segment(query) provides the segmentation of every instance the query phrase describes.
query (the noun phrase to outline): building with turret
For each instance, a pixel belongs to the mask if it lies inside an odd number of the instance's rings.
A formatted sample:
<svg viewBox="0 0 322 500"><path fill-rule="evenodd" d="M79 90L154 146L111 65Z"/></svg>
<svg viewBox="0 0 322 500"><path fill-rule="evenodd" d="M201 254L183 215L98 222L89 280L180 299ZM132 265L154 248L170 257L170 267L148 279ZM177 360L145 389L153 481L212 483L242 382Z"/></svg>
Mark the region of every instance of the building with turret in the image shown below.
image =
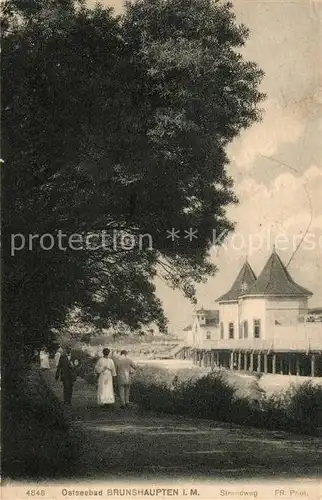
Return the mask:
<svg viewBox="0 0 322 500"><path fill-rule="evenodd" d="M256 276L247 260L246 261L229 291L217 299L220 307L219 311L220 319L220 339L229 338L234 338L241 335L240 324L241 326L240 318L242 297L246 294L248 289L252 287L256 281ZM247 332L245 329L245 333L247 336Z"/></svg>
<svg viewBox="0 0 322 500"><path fill-rule="evenodd" d="M246 339L250 338L259 339L270 338L276 326L297 325L300 317L308 312L308 299L313 293L295 283L278 255L275 249L257 279L249 263L246 261L232 287L228 292L216 300L220 306L220 318L221 338L235 338Z"/></svg>
<svg viewBox="0 0 322 500"><path fill-rule="evenodd" d="M186 336L187 351L200 363L200 355L206 364L218 364L232 369L261 372L313 376L322 376L322 322L307 321L309 311L308 302L313 293L295 282L274 248L274 250L257 278L247 258L230 289L216 300L220 308L216 318L216 329L209 338L206 333L206 315L203 310L197 311L191 329L191 334Z"/></svg>
<svg viewBox="0 0 322 500"><path fill-rule="evenodd" d="M201 347L205 341L210 341L219 340L220 336L219 323L219 309L209 310L208 308L207 310L202 307L194 313L191 324L184 329L186 342L190 345L193 345Z"/></svg>

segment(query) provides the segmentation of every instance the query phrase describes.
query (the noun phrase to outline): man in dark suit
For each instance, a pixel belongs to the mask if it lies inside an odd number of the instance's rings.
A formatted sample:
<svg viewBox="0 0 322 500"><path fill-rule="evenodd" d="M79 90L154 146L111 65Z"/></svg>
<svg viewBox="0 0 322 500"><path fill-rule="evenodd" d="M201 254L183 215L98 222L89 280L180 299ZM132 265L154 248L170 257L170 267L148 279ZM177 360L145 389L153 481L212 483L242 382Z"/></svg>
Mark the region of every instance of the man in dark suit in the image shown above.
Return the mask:
<svg viewBox="0 0 322 500"><path fill-rule="evenodd" d="M62 353L59 360L56 372L56 380L61 380L63 384L63 395L65 404L71 405L71 403L73 388L74 383L77 377L76 370L77 363L72 356L71 347L67 345L65 352Z"/></svg>

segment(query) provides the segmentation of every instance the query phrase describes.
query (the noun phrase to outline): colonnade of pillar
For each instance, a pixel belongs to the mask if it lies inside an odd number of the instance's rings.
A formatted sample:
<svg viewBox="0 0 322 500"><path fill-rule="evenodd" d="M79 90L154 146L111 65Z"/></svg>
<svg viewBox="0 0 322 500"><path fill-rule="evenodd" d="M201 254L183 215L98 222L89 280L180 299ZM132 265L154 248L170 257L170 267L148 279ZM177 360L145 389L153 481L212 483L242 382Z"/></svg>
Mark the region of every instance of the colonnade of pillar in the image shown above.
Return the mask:
<svg viewBox="0 0 322 500"><path fill-rule="evenodd" d="M239 371L288 375L299 375L315 377L316 376L322 376L322 353L305 353L299 352L285 353L267 352L219 350L213 350L195 349L188 347L181 350L180 357L183 359L192 359L194 364L208 368L219 367L224 367L231 370L235 370Z"/></svg>

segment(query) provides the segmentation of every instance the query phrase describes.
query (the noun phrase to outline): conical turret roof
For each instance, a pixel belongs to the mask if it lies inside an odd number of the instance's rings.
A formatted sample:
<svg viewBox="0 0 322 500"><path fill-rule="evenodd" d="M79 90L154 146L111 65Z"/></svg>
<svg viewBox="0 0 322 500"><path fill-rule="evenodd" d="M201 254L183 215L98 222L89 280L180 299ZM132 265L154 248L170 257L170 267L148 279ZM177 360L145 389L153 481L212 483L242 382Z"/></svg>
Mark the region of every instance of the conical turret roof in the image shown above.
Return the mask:
<svg viewBox="0 0 322 500"><path fill-rule="evenodd" d="M248 291L256 281L256 276L253 270L247 260L246 260L237 277L230 290L226 293L217 299L217 302L233 301L237 301L239 297L243 295L248 294Z"/></svg>
<svg viewBox="0 0 322 500"><path fill-rule="evenodd" d="M298 296L307 297L312 295L312 292L297 284L292 278L278 255L274 248L274 250L256 281L248 290L245 295L274 295L286 297L291 297Z"/></svg>

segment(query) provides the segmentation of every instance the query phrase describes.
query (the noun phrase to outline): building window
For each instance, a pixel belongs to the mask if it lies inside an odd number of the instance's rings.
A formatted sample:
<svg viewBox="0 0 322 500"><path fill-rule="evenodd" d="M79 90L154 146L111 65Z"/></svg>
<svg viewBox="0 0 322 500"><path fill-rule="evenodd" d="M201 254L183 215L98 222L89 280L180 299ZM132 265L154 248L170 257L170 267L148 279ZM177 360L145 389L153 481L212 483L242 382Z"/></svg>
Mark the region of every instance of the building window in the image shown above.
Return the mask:
<svg viewBox="0 0 322 500"><path fill-rule="evenodd" d="M234 324L235 323L231 322L229 324L229 338L232 339L234 338Z"/></svg>
<svg viewBox="0 0 322 500"><path fill-rule="evenodd" d="M224 337L224 326L222 321L220 324L220 338L223 339Z"/></svg>
<svg viewBox="0 0 322 500"><path fill-rule="evenodd" d="M206 339L209 340L211 339L211 332L207 331L206 335Z"/></svg>
<svg viewBox="0 0 322 500"><path fill-rule="evenodd" d="M248 337L248 322L246 319L243 323L243 336L246 340Z"/></svg>
<svg viewBox="0 0 322 500"><path fill-rule="evenodd" d="M260 338L261 334L261 323L260 319L254 319L254 338Z"/></svg>

